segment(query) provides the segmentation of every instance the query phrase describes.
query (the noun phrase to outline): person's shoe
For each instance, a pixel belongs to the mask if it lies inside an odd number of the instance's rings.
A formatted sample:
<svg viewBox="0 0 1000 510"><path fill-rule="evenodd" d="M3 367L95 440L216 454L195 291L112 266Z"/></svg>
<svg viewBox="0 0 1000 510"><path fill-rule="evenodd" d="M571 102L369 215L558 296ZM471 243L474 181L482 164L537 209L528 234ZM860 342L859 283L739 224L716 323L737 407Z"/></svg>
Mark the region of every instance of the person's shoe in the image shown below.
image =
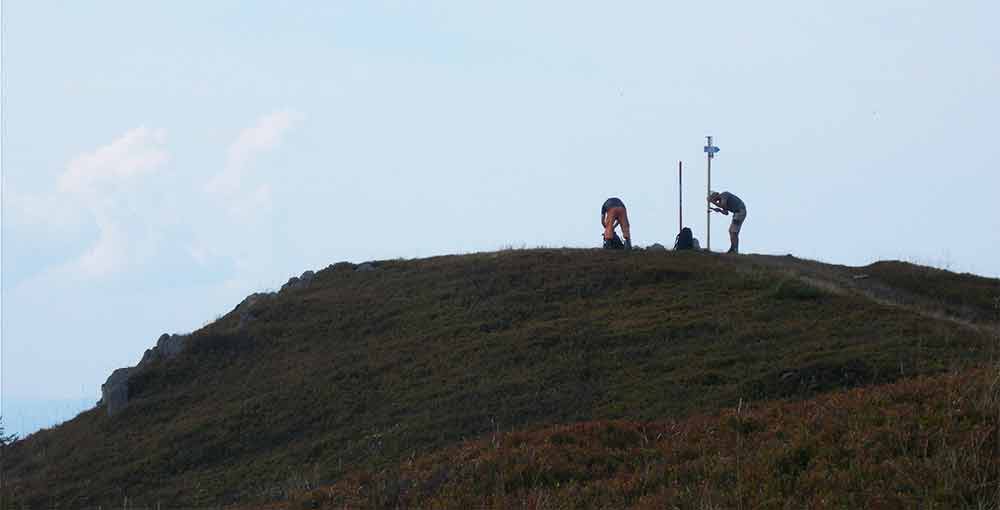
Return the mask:
<svg viewBox="0 0 1000 510"><path fill-rule="evenodd" d="M631 250L632 248L631 242L629 238L626 238L625 241L625 249L627 250Z"/></svg>

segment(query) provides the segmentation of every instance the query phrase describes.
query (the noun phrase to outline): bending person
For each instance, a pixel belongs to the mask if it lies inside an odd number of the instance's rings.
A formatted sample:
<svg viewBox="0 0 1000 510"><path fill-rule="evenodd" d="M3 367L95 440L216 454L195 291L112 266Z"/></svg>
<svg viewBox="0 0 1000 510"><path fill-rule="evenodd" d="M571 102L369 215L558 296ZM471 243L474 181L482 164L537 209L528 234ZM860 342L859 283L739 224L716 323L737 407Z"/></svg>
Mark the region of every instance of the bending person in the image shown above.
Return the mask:
<svg viewBox="0 0 1000 510"><path fill-rule="evenodd" d="M624 239L625 249L631 250L630 229L626 208L623 202L619 198L613 197L606 200L603 205L601 211L601 221L604 228L604 236L603 236L605 247L609 247L609 242L615 238L615 227L620 223Z"/></svg>
<svg viewBox="0 0 1000 510"><path fill-rule="evenodd" d="M727 191L720 193L712 191L708 197L708 201L718 207L709 207L714 211L727 215L732 211L733 217L729 230L731 246L728 252L735 254L739 252L739 235L742 225L745 220L747 213L746 205L739 197Z"/></svg>

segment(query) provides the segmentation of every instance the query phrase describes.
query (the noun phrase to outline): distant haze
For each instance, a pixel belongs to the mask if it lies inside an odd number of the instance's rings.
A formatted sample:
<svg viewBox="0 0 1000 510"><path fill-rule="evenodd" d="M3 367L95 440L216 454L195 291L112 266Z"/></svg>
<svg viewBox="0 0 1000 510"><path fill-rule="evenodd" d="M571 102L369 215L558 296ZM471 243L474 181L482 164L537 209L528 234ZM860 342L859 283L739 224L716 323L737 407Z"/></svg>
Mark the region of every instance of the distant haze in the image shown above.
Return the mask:
<svg viewBox="0 0 1000 510"><path fill-rule="evenodd" d="M713 188L737 193L749 206L740 249L857 265L890 258L1000 277L999 145L993 138L1000 111L1000 3L980 1L784 2L319 2L19 2L2 3L2 358L0 368L5 423L17 425L30 401L81 399L81 386L94 394L112 369L134 364L162 332L189 332L225 313L253 291L276 289L290 276L338 262L541 246L597 246L600 241L599 209L605 197L620 196L628 206L635 244L671 243L677 231L677 161L685 161L684 217L702 243L706 241L704 135L713 135L721 151L713 164ZM727 218L714 216L711 248L727 249Z"/></svg>
<svg viewBox="0 0 1000 510"><path fill-rule="evenodd" d="M5 435L15 434L21 438L41 429L50 427L71 419L82 411L93 407L98 399L81 397L74 399L46 399L32 398L28 399L10 398L5 398L3 403L4 429Z"/></svg>

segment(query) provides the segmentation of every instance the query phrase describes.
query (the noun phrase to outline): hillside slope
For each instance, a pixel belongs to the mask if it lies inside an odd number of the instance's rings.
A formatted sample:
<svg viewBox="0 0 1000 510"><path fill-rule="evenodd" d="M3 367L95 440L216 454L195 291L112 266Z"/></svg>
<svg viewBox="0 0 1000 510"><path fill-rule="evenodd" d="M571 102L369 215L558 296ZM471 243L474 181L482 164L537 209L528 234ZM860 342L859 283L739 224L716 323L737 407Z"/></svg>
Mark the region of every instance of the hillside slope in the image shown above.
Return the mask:
<svg viewBox="0 0 1000 510"><path fill-rule="evenodd" d="M913 378L901 382L829 393L805 401L742 405L714 414L657 422L599 421L496 434L383 469L355 472L334 485L293 494L290 504L274 508L504 508L594 509L609 508L657 509L678 508L997 508L1000 503L1000 377L995 369L973 369L962 373Z"/></svg>
<svg viewBox="0 0 1000 510"><path fill-rule="evenodd" d="M656 420L717 411L742 400L801 399L834 389L887 383L906 377L980 365L997 356L997 340L990 329L960 326L946 316L935 318L916 308L881 302L862 292L830 286L754 257L725 257L698 253L529 250L377 263L376 271L360 272L343 263L318 272L308 289L291 289L254 304L249 324L235 311L190 336L190 348L174 359L157 361L130 383L128 408L113 417L96 408L59 427L32 435L4 453L10 501L37 506L119 505L127 495L134 505L190 506L281 499L292 489L331 482L349 472L386 466L485 434L594 420ZM787 258L788 262L825 272L829 266ZM981 281L961 275L952 285L980 285ZM983 279L998 290L1000 281Z"/></svg>

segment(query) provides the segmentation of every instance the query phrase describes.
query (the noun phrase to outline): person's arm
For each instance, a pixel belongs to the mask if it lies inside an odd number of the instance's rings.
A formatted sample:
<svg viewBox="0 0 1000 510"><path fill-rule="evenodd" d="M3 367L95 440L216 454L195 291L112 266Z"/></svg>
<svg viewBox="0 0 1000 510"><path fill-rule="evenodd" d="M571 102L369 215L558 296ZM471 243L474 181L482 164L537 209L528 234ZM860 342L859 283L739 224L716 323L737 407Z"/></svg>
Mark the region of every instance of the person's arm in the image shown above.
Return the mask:
<svg viewBox="0 0 1000 510"><path fill-rule="evenodd" d="M722 208L722 197L717 197L714 199L710 198L708 199L709 203L718 206L713 208L710 204L709 208L710 210L721 213L724 215L728 215L728 211Z"/></svg>

